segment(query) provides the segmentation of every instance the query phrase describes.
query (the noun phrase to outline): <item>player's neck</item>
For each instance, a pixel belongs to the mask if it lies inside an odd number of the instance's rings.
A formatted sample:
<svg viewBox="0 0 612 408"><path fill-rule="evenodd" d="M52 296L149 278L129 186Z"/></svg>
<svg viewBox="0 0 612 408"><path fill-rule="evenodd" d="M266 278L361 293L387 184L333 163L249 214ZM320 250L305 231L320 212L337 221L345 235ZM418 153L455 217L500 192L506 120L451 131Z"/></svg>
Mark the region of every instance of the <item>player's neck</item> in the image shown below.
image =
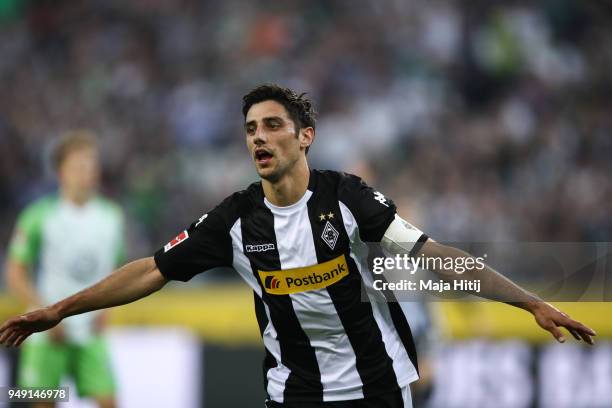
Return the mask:
<svg viewBox="0 0 612 408"><path fill-rule="evenodd" d="M281 177L278 181L272 182L268 180L262 179L262 185L266 199L272 204L276 206L283 207L289 206L300 200L306 192L309 183L310 171L305 159L295 164L291 170Z"/></svg>
<svg viewBox="0 0 612 408"><path fill-rule="evenodd" d="M73 191L69 189L65 188L60 188L60 195L62 199L78 207L84 206L91 198L95 194L91 191Z"/></svg>

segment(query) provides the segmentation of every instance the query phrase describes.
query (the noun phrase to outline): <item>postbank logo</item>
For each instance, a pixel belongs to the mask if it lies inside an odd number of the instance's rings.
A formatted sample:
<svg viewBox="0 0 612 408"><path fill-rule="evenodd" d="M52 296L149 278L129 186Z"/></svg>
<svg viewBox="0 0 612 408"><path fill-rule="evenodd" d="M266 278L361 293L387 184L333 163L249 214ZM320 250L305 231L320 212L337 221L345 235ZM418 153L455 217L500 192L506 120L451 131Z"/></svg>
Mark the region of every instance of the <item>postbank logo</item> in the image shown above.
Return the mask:
<svg viewBox="0 0 612 408"><path fill-rule="evenodd" d="M342 255L334 259L312 266L273 271L266 271L258 270L259 277L264 289L268 294L277 295L283 295L319 289L329 286L341 280L348 275L348 268L345 256Z"/></svg>
<svg viewBox="0 0 612 408"><path fill-rule="evenodd" d="M265 278L265 281L264 285L266 289L278 289L280 285L280 281L275 277L270 275Z"/></svg>

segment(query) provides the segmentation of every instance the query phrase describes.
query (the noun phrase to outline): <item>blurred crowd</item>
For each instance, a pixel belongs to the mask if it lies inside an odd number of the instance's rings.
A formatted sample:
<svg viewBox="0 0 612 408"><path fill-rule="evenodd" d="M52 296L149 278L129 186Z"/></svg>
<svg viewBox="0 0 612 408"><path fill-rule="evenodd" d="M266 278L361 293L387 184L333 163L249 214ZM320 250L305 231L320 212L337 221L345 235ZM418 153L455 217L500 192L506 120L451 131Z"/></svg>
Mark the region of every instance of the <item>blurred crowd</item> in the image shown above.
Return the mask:
<svg viewBox="0 0 612 408"><path fill-rule="evenodd" d="M227 195L257 179L244 142L241 96L260 82L275 82L308 92L319 112L315 142L308 156L313 167L353 171L395 201L402 215L438 241L609 241L612 237L612 41L612 8L604 2L582 2L577 0L505 1L298 0L294 1L248 0L203 1L199 0L0 0L0 241L6 246L19 209L56 186L47 158L52 141L65 130L88 127L99 135L104 155L103 192L123 205L130 223L129 241L131 256L146 256Z"/></svg>

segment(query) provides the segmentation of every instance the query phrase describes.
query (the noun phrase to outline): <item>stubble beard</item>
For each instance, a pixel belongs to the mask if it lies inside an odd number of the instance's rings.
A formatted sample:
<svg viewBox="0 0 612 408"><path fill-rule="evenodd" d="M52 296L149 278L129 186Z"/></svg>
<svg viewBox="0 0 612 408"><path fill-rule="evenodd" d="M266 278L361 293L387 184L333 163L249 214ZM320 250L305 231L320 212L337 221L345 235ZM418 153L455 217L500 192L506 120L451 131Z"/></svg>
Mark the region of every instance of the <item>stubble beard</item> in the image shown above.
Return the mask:
<svg viewBox="0 0 612 408"><path fill-rule="evenodd" d="M298 160L297 158L284 164L279 162L274 169L268 173L263 175L261 171L258 171L259 177L273 184L278 182L297 164Z"/></svg>

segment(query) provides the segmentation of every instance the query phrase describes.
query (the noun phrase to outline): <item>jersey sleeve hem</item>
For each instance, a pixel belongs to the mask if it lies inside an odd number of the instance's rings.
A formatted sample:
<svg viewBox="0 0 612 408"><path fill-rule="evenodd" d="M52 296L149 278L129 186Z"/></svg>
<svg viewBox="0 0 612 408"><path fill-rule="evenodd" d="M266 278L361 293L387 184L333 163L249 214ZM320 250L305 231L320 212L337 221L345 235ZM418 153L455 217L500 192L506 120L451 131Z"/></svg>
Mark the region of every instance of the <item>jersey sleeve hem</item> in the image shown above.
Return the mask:
<svg viewBox="0 0 612 408"><path fill-rule="evenodd" d="M386 219L381 223L380 227L376 233L372 234L370 234L370 242L380 242L382 239L386 231L394 220L395 218L396 213L397 212L393 211L392 212L388 212Z"/></svg>
<svg viewBox="0 0 612 408"><path fill-rule="evenodd" d="M153 257L157 267L160 272L164 278L168 280L172 280L185 282L189 280L185 278L180 279L180 277L172 273L173 269L168 265L164 262L163 253L164 249L162 248L156 252Z"/></svg>

